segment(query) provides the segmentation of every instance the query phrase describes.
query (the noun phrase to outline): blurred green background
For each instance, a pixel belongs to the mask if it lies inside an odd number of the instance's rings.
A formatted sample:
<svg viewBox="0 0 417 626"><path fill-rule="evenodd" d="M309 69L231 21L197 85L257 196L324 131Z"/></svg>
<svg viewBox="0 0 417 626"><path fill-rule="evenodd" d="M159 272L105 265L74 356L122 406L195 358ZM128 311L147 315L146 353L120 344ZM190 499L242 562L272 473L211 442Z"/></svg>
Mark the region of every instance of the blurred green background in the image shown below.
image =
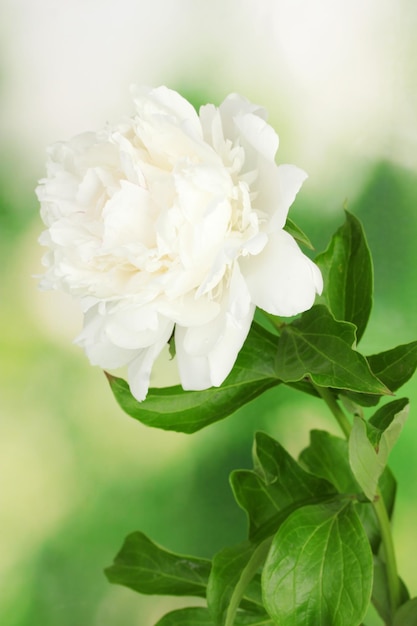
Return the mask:
<svg viewBox="0 0 417 626"><path fill-rule="evenodd" d="M227 0L82 1L6 0L0 8L0 91L1 96L0 215L0 306L0 623L11 626L151 626L170 608L183 605L183 600L147 598L107 583L101 570L111 562L126 534L139 528L170 550L207 556L245 535L245 517L233 501L227 479L232 468L251 467L250 453L254 430L264 429L296 454L307 444L310 427L336 429L320 402L281 388L273 390L232 417L192 436L155 431L135 422L118 410L100 369L90 367L82 352L71 344L82 323L77 307L62 294L38 292L34 275L41 271L38 237L42 229L33 189L44 172L45 145L130 114L129 83L166 84L180 91L194 103L219 102L233 90L266 107L281 139L278 161L296 163L310 174L290 214L322 251L335 228L343 222L343 202L363 221L375 263L375 306L363 344L364 353L374 353L417 338L417 45L416 41L417 5L410 0L329 1ZM390 462L399 482L394 531L400 570L413 595L417 594L416 550L417 492L415 461L417 454L417 380L403 388L413 403L409 420ZM367 625L379 622L370 616Z"/></svg>

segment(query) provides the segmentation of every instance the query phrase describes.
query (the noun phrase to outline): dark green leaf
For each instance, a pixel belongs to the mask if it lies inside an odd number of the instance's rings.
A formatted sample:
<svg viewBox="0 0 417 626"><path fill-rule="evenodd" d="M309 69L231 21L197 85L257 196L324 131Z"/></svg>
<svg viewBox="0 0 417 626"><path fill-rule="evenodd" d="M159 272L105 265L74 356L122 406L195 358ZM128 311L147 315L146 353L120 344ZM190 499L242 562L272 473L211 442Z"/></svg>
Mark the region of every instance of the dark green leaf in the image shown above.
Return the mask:
<svg viewBox="0 0 417 626"><path fill-rule="evenodd" d="M369 419L369 423L379 432L378 440L378 444L383 433L388 430L398 414L399 414L408 406L409 402L408 398L402 398L393 401L386 404L376 411L376 413Z"/></svg>
<svg viewBox="0 0 417 626"><path fill-rule="evenodd" d="M397 483L395 478L388 465L384 470L380 478L379 483L379 487L384 501L385 507L390 518L391 518L393 514L396 494L397 487Z"/></svg>
<svg viewBox="0 0 417 626"><path fill-rule="evenodd" d="M104 571L110 583L126 586L142 594L205 596L211 564L208 560L179 555L169 552L153 543L142 532L136 532L127 536L121 550L116 557L113 564Z"/></svg>
<svg viewBox="0 0 417 626"><path fill-rule="evenodd" d="M215 626L210 614L206 608L194 607L190 607L173 611L167 614L160 619L155 626Z"/></svg>
<svg viewBox="0 0 417 626"><path fill-rule="evenodd" d="M254 460L255 471L245 470L237 470L231 474L231 484L238 504L247 512L249 521L249 537L253 540L263 538L274 533L279 525L296 507L334 495L335 491L330 483L304 471L279 443L264 433L257 433L255 437Z"/></svg>
<svg viewBox="0 0 417 626"><path fill-rule="evenodd" d="M417 597L410 600L401 606L395 614L394 619L393 626L417 626Z"/></svg>
<svg viewBox="0 0 417 626"><path fill-rule="evenodd" d="M324 281L324 289L323 298L336 319L353 323L357 328L357 337L358 341L362 336L367 324L372 306L373 290L373 275L372 260L361 223L356 217L346 211L346 221L335 233L326 251L315 259L322 272Z"/></svg>
<svg viewBox="0 0 417 626"><path fill-rule="evenodd" d="M107 374L113 392L118 403L127 414L147 425L167 430L173 430L188 433L192 433L233 413L238 409L268 389L279 384L275 371L276 337L258 325L254 323L232 371L220 387L199 391L185 391L179 386L150 389L147 397L143 402L139 402L131 395L128 384L123 380Z"/></svg>
<svg viewBox="0 0 417 626"><path fill-rule="evenodd" d="M417 367L417 341L415 341L378 354L366 357L369 365L375 376L382 382L393 392L397 390L411 378ZM367 394L360 394L349 392L343 392L350 398L360 405L365 406L373 406L378 403L379 397Z"/></svg>
<svg viewBox="0 0 417 626"><path fill-rule="evenodd" d="M344 439L332 435L325 431L312 430L310 434L310 445L300 453L300 461L314 474L326 479L333 484L340 493L349 494L358 494L361 489L354 477L350 467L348 451L348 442ZM366 532L373 551L377 553L380 543L380 535L379 524L373 507L368 502L356 504L356 510ZM391 472L387 466L380 478L379 484L387 511L391 515L393 511L396 491L396 482Z"/></svg>
<svg viewBox="0 0 417 626"><path fill-rule="evenodd" d="M322 305L316 305L310 310L306 312L298 319L283 328L279 339L276 366L276 374L284 383L300 381L306 377L310 377L315 384L326 387L332 387L382 395L390 392L372 373L365 358L351 347L355 344L355 327L349 323L336 321L326 307Z"/></svg>
<svg viewBox="0 0 417 626"><path fill-rule="evenodd" d="M207 600L211 615L216 626L233 626L236 613L240 606L256 612L263 611L263 604L259 577L254 578L259 568L263 563L269 548L270 543L258 545L248 542L244 542L234 546L225 548L214 557L207 590Z"/></svg>
<svg viewBox="0 0 417 626"><path fill-rule="evenodd" d="M408 381L414 373L417 367L417 340L408 344L404 344L390 350L374 355L368 356L367 359L371 369L375 374L391 391L395 391Z"/></svg>
<svg viewBox="0 0 417 626"><path fill-rule="evenodd" d="M297 241L301 244L312 250L315 250L311 242L307 236L291 219L287 217L287 220L284 229L286 231Z"/></svg>
<svg viewBox="0 0 417 626"><path fill-rule="evenodd" d="M235 618L234 626L276 626L276 624L271 620L269 616L265 613L258 615L251 614L247 612L238 612Z"/></svg>
<svg viewBox="0 0 417 626"><path fill-rule="evenodd" d="M310 445L301 452L300 457L300 461L307 467L309 471L316 475L326 479L334 485L338 492L348 494L354 494L360 491L359 487L351 471L348 458L348 445L346 440L332 435L326 431L312 430L310 433Z"/></svg>
<svg viewBox="0 0 417 626"><path fill-rule="evenodd" d="M367 610L371 594L373 569L372 554L362 525L351 504L325 503L299 508L282 524L274 538L262 575L263 594L265 606L270 615L278 624L312 626L322 625L343 626L358 626Z"/></svg>
<svg viewBox="0 0 417 626"><path fill-rule="evenodd" d="M173 611L163 617L155 626L215 626L215 623L212 619L209 611L205 608L191 608L191 607ZM237 614L234 622L234 626L275 626L273 621L265 613L261 614L253 614L243 611Z"/></svg>

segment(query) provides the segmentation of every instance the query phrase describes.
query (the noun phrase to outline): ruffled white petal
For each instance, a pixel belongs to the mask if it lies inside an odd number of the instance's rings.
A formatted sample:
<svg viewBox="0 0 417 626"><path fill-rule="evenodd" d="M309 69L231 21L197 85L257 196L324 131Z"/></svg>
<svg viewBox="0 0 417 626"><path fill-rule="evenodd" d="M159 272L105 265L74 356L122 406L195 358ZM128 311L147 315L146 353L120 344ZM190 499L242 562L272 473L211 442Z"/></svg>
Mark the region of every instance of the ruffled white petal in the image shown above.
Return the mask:
<svg viewBox="0 0 417 626"><path fill-rule="evenodd" d="M136 358L131 361L128 368L128 381L131 393L139 401L145 400L149 387L150 377L153 365L155 361L165 346L171 335L171 331L168 327L166 332L153 344L148 348L141 350Z"/></svg>
<svg viewBox="0 0 417 626"><path fill-rule="evenodd" d="M256 115L250 114L246 114L235 117L234 121L237 131L257 155L259 155L269 160L273 161L279 145L279 140L278 136L272 127L266 123L267 122Z"/></svg>
<svg viewBox="0 0 417 626"><path fill-rule="evenodd" d="M232 369L238 354L248 334L253 318L255 306L251 303L247 287L236 264L230 282L230 291L224 296L221 314L212 323L192 328L176 327L176 351L181 382L184 389L204 389L208 387L221 385Z"/></svg>
<svg viewBox="0 0 417 626"><path fill-rule="evenodd" d="M159 87L154 89L132 85L131 90L137 109L138 116L146 118L157 115L168 115L197 138L201 138L202 134L200 120L193 106L184 98L179 93L164 86Z"/></svg>
<svg viewBox="0 0 417 626"><path fill-rule="evenodd" d="M96 306L85 314L84 321L84 326L82 331L74 342L83 347L92 365L97 365L105 369L116 369L124 366L137 356L137 350L121 347L116 345L110 340L105 331L106 318L98 313Z"/></svg>
<svg viewBox="0 0 417 626"><path fill-rule="evenodd" d="M313 305L316 293L321 293L323 286L321 273L317 266L307 257L303 254L293 238L283 230L270 234L268 243L260 254L254 257L240 259L240 267L249 289L252 300L257 306L272 314L280 316L292 316L309 309Z"/></svg>
<svg viewBox="0 0 417 626"><path fill-rule="evenodd" d="M287 217L289 209L293 202L303 183L309 176L301 169L293 165L284 165L276 166L276 175L275 202L273 206L273 214L270 222L268 226L268 230L275 231L284 227ZM267 192L267 182L261 179L261 183L265 182L265 192L261 189L261 195Z"/></svg>

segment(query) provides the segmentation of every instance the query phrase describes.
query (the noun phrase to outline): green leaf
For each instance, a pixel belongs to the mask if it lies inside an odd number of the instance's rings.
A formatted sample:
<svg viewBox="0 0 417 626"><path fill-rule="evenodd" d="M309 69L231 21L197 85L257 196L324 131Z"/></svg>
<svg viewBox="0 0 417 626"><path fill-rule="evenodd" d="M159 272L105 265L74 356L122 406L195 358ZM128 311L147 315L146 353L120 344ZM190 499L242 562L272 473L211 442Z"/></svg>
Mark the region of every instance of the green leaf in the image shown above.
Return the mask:
<svg viewBox="0 0 417 626"><path fill-rule="evenodd" d="M185 391L179 386L150 389L147 397L143 402L139 402L131 395L128 384L123 380L107 374L113 394L121 407L127 414L147 425L163 429L191 433L226 417L270 388L279 384L275 371L276 337L258 325L254 323L232 371L220 387L199 391Z"/></svg>
<svg viewBox="0 0 417 626"><path fill-rule="evenodd" d="M378 354L366 357L373 374L393 392L397 390L411 378L417 367L417 340L408 344L401 345ZM360 405L365 406L373 406L378 403L379 397L373 395L345 392L346 395Z"/></svg>
<svg viewBox="0 0 417 626"><path fill-rule="evenodd" d="M336 321L326 307L322 305L316 305L291 324L283 328L279 339L276 366L276 374L283 382L290 383L300 381L306 377L310 377L317 386L332 387L380 395L389 394L389 390L372 374L365 358L351 347L355 344L355 327L349 323Z"/></svg>
<svg viewBox="0 0 417 626"><path fill-rule="evenodd" d="M210 611L216 626L233 626L238 608L241 606L256 612L263 611L263 604L259 577L254 578L259 568L264 562L270 545L270 541L258 546L247 541L224 549L214 556L207 591L207 600Z"/></svg>
<svg viewBox="0 0 417 626"><path fill-rule="evenodd" d="M378 457L376 452L369 440L367 436L366 426L363 420L355 417L354 424L350 438L350 451L351 467L359 485L368 499L373 502L377 494L378 481L384 466Z"/></svg>
<svg viewBox="0 0 417 626"><path fill-rule="evenodd" d="M262 581L265 607L274 621L287 626L315 626L319 625L346 626L358 626L366 613L371 594L373 569L372 554L362 525L351 504L328 503L302 507L298 509L282 524L274 538L263 572Z"/></svg>
<svg viewBox="0 0 417 626"><path fill-rule="evenodd" d="M238 612L235 618L234 626L277 626L269 617L265 612L261 615L255 615L245 612Z"/></svg>
<svg viewBox="0 0 417 626"><path fill-rule="evenodd" d="M307 467L309 471L316 475L326 479L334 485L338 492L348 494L354 494L359 492L359 486L354 477L349 464L348 453L348 445L346 440L336 436L332 435L326 431L312 430L310 433L310 445L300 453L300 461Z"/></svg>
<svg viewBox="0 0 417 626"><path fill-rule="evenodd" d="M346 211L346 219L344 224L336 231L326 251L321 254L315 259L322 272L324 283L324 289L323 298L336 319L351 322L357 327L357 337L359 341L366 327L372 307L373 289L373 273L372 260L361 223L356 217Z"/></svg>
<svg viewBox="0 0 417 626"><path fill-rule="evenodd" d="M188 607L170 612L161 618L154 626L215 626L210 614L206 608L194 607Z"/></svg>
<svg viewBox="0 0 417 626"><path fill-rule="evenodd" d="M171 359L175 358L176 354L175 335L173 332L168 342L169 350L169 354Z"/></svg>
<svg viewBox="0 0 417 626"><path fill-rule="evenodd" d="M372 602L379 614L381 616L385 623L391 623L391 612L389 588L385 564L378 556L374 556L374 573L372 595ZM410 598L408 592L402 580L400 578L400 600L402 604Z"/></svg>
<svg viewBox="0 0 417 626"><path fill-rule="evenodd" d="M388 424L385 429L380 431L378 438L380 443L371 443L366 422L362 418L355 416L352 430L349 440L349 456L351 468L358 483L369 500L373 501L377 493L379 479L387 463L388 455L396 442L407 418L409 405L407 399L393 401L381 408L373 418L376 424L372 424L376 429L378 424L384 425ZM375 435L373 431L371 440L375 441Z"/></svg>
<svg viewBox="0 0 417 626"><path fill-rule="evenodd" d="M333 484L338 491L343 494L357 494L362 491L352 472L349 461L348 442L344 439L332 435L325 431L312 430L310 434L310 445L300 453L300 461L314 474L326 479ZM368 502L358 502L356 506L356 511L364 527L373 551L377 552L380 545L380 529L377 517L373 508ZM393 510L396 491L396 482L390 470L386 467L380 478L380 488L387 512L391 515Z"/></svg>
<svg viewBox="0 0 417 626"><path fill-rule="evenodd" d="M287 220L284 229L287 232L299 243L305 246L311 250L315 250L311 242L307 236L291 219L287 217Z"/></svg>
<svg viewBox="0 0 417 626"><path fill-rule="evenodd" d="M393 626L417 626L417 597L410 600L401 606L395 614L394 619Z"/></svg>
<svg viewBox="0 0 417 626"><path fill-rule="evenodd" d="M254 458L255 471L245 470L238 470L231 473L231 482L235 497L239 505L247 512L249 523L249 537L254 540L260 540L275 532L279 524L297 507L334 495L335 491L330 483L303 470L278 442L264 433L258 432L255 437Z"/></svg>
<svg viewBox="0 0 417 626"><path fill-rule="evenodd" d="M143 594L200 596L205 597L207 584L211 567L211 562L203 559L179 555L169 552L155 544L141 532L134 532L126 537L124 544L115 559L114 564L106 569L105 573L110 583L122 585Z"/></svg>
<svg viewBox="0 0 417 626"><path fill-rule="evenodd" d="M190 607L173 611L163 617L155 626L215 626L215 623L212 619L209 611L205 608ZM261 614L253 614L242 611L237 614L235 619L234 626L275 626L273 621L265 613Z"/></svg>
<svg viewBox="0 0 417 626"><path fill-rule="evenodd" d="M379 453L382 453L381 446L385 446L391 442L387 455L394 445L400 434L403 425L407 416L409 408L409 402L408 398L401 398L388 403L378 409L375 413L369 420L368 424L372 426L374 431L376 431L376 442L379 447ZM405 416L403 413L405 410Z"/></svg>
<svg viewBox="0 0 417 626"><path fill-rule="evenodd" d="M396 391L412 377L417 367L417 341L401 345L394 348L375 355L368 356L367 360L374 374L392 391Z"/></svg>

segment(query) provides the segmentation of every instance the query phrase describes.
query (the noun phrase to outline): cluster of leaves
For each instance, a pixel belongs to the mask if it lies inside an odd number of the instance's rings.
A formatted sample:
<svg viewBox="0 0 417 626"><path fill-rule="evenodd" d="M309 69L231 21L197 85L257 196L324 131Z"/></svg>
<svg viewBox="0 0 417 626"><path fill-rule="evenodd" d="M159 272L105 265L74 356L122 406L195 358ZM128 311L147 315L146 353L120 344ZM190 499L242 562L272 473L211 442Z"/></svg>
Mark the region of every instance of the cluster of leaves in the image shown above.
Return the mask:
<svg viewBox="0 0 417 626"><path fill-rule="evenodd" d="M210 561L173 554L154 544L139 531L128 536L113 565L105 571L109 580L144 594L161 594L205 597L208 606L175 610L161 619L156 626L227 626L254 625L357 626L362 623L371 600L386 624L406 626L417 622L417 600L410 599L394 568L386 538L394 505L396 482L387 466L388 456L406 419L409 400L388 398L410 378L417 365L417 341L375 355L363 356L356 346L365 331L372 305L373 279L372 261L360 222L347 212L346 220L333 237L327 250L315 259L324 274L325 290L317 305L290 323L269 319L270 326L254 323L232 372L221 387L198 392L184 392L179 386L151 390L145 402L137 403L124 380L108 375L113 393L121 407L133 417L150 426L191 433L221 419L273 386L284 384L324 399L340 422L346 438L335 437L324 431L312 431L310 444L295 461L278 442L263 433L255 434L254 470L237 470L230 475L234 497L249 519L247 541L224 549ZM303 244L309 241L291 222L286 226ZM364 410L372 410L384 397L384 403L365 421ZM340 400L353 417L350 421L340 407Z"/></svg>

